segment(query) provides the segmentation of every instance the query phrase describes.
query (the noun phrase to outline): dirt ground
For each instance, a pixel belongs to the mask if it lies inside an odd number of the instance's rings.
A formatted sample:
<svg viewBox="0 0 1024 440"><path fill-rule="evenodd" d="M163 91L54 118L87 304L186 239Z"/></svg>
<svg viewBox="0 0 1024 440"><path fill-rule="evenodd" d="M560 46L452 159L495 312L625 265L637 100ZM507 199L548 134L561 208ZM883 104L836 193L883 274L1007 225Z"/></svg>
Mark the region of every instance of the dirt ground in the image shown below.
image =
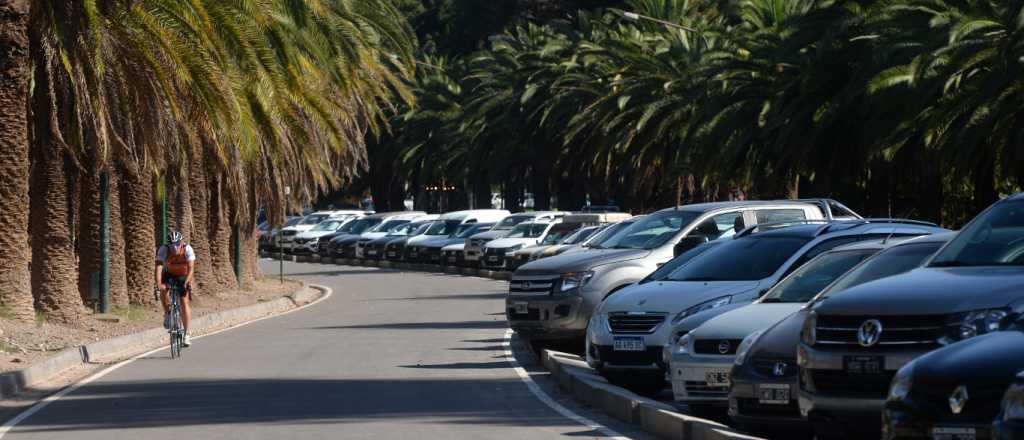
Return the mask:
<svg viewBox="0 0 1024 440"><path fill-rule="evenodd" d="M0 318L0 372L20 369L46 358L61 350L100 340L162 326L162 313L157 304L146 308L135 306L125 309L114 310L114 314L120 318L120 322L109 322L91 318L84 321L80 327L70 327L38 320L32 324ZM235 308L275 299L293 293L301 286L300 282L287 280L282 285L277 279L265 278L257 282L254 291L234 291L215 294L195 294L192 301L193 319L212 312Z"/></svg>

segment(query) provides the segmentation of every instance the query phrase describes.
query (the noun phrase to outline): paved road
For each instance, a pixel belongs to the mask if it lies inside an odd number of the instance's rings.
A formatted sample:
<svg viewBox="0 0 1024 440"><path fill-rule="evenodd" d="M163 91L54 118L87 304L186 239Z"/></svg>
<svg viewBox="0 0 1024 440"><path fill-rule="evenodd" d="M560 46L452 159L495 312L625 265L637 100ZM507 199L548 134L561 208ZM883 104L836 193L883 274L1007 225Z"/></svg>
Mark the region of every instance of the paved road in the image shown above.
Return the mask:
<svg viewBox="0 0 1024 440"><path fill-rule="evenodd" d="M529 391L505 356L503 344L506 327L502 311L505 283L485 279L312 264L293 264L287 271L309 282L332 286L333 297L306 309L197 340L180 361L171 361L166 350L129 364L73 392L21 422L3 440L69 439L229 439L348 438L485 439L596 437L601 433L555 413ZM603 423L614 424L599 415L586 414ZM612 426L631 436L630 427ZM265 266L268 273L277 270L275 264Z"/></svg>

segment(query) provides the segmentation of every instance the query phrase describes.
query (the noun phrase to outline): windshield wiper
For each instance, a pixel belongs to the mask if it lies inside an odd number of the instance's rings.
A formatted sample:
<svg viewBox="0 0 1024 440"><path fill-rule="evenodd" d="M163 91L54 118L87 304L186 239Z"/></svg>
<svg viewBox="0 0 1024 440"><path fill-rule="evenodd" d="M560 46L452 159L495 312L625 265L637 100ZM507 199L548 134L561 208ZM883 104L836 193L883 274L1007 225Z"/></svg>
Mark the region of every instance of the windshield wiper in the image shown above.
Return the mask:
<svg viewBox="0 0 1024 440"><path fill-rule="evenodd" d="M933 262L929 267L963 267L972 266L972 264L966 263L961 261L953 260L943 261Z"/></svg>
<svg viewBox="0 0 1024 440"><path fill-rule="evenodd" d="M761 299L760 303L785 303L790 301L783 300L782 298L777 298L771 297L773 298L765 298Z"/></svg>

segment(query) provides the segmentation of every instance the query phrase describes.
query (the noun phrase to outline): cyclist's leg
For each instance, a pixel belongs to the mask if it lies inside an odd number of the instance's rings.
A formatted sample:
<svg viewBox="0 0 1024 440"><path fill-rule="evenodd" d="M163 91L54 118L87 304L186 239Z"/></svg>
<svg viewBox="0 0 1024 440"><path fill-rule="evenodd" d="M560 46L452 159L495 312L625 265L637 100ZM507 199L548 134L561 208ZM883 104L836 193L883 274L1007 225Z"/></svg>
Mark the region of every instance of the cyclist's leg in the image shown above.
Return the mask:
<svg viewBox="0 0 1024 440"><path fill-rule="evenodd" d="M179 296L179 298L181 304L182 314L182 320L184 329L187 335L189 329L191 317L190 302L190 294L183 294Z"/></svg>
<svg viewBox="0 0 1024 440"><path fill-rule="evenodd" d="M165 288L160 290L160 298L162 305L165 314L169 312L170 306L170 300L168 292L171 289ZM169 287L169 286L173 279L170 273L164 272L161 278L164 285Z"/></svg>

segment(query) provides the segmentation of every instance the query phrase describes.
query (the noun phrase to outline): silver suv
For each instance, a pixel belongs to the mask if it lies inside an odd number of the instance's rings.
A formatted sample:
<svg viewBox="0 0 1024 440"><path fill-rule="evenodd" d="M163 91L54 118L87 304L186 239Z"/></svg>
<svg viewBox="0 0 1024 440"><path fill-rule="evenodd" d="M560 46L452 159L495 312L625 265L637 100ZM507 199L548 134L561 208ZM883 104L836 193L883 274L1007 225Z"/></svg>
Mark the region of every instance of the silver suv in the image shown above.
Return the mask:
<svg viewBox="0 0 1024 440"><path fill-rule="evenodd" d="M476 234L467 239L464 248L464 260L467 265L471 266L475 266L479 264L482 257L486 244L495 239L500 238L507 234L514 228L521 223L529 221L538 222L552 222L556 219L562 217L567 214L563 212L547 211L537 211L539 212L518 213L512 214L500 220L494 227L487 231Z"/></svg>
<svg viewBox="0 0 1024 440"><path fill-rule="evenodd" d="M582 341L591 315L600 302L609 295L641 279L678 254L709 241L732 236L738 231L758 223L826 219L836 216L857 216L834 200L817 201L743 201L695 204L665 209L644 217L601 243L581 252L556 256L528 263L516 270L511 278L509 294L506 301L506 312L510 327L527 339L554 339Z"/></svg>

